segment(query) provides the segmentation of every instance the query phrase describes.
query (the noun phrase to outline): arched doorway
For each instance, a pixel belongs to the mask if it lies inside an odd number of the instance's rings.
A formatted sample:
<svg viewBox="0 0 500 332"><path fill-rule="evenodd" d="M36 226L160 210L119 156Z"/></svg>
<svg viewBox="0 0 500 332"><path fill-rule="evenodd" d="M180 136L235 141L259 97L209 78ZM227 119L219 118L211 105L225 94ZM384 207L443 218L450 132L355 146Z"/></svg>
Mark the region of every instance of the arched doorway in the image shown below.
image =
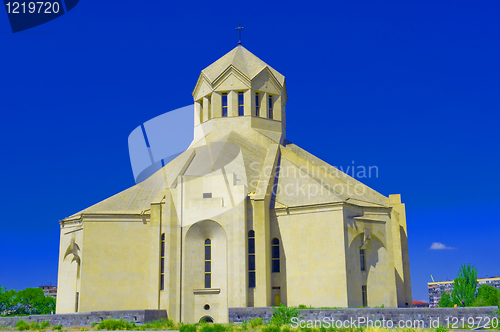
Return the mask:
<svg viewBox="0 0 500 332"><path fill-rule="evenodd" d="M208 316L205 316L201 318L199 322L201 323L205 322L206 323L214 323L214 321L212 317Z"/></svg>

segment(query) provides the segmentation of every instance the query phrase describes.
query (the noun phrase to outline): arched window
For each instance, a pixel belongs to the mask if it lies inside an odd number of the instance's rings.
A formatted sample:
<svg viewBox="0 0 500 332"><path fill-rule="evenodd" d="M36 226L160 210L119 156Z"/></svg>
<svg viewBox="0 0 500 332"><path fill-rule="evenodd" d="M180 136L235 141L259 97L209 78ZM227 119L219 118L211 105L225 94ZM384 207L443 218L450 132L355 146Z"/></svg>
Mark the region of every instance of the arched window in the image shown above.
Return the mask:
<svg viewBox="0 0 500 332"><path fill-rule="evenodd" d="M280 264L279 245L279 241L277 238L273 238L271 243L272 255L272 272L280 272Z"/></svg>
<svg viewBox="0 0 500 332"><path fill-rule="evenodd" d="M164 290L164 278L165 266L164 268L165 262L164 263L165 257L165 234L164 232L161 236L161 244L160 263L160 290Z"/></svg>
<svg viewBox="0 0 500 332"><path fill-rule="evenodd" d="M205 243L205 288L211 288L211 240L206 238Z"/></svg>
<svg viewBox="0 0 500 332"><path fill-rule="evenodd" d="M248 233L248 260L249 282L249 288L254 288L256 287L255 254L255 233L252 229Z"/></svg>

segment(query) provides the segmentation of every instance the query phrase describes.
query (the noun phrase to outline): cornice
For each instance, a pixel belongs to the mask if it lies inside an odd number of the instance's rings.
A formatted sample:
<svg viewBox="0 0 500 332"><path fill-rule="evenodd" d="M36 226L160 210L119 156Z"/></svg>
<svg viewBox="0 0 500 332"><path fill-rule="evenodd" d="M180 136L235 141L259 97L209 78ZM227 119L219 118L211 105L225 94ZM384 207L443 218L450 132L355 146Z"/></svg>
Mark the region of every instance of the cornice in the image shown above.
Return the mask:
<svg viewBox="0 0 500 332"><path fill-rule="evenodd" d="M145 223L150 220L150 213L144 213L136 214L116 214L94 213L84 213L71 217L59 221L61 228L66 228L69 226L78 226L83 225L84 222L140 222Z"/></svg>
<svg viewBox="0 0 500 332"><path fill-rule="evenodd" d="M277 216L290 215L312 213L316 213L328 211L333 211L340 210L347 207L354 207L358 209L369 210L380 210L385 211L379 215L392 211L392 207L371 207L361 206L350 203L343 201L338 202L334 202L313 204L290 206L275 208L271 210L271 214ZM366 216L357 216L353 219L368 221L377 222L384 222L386 221L375 217L375 214L371 213Z"/></svg>
<svg viewBox="0 0 500 332"><path fill-rule="evenodd" d="M311 213L316 213L328 211L341 210L343 206L344 202L333 202L329 203L323 203L306 205L294 206L289 206L282 208L275 208L274 213L276 216L291 215Z"/></svg>

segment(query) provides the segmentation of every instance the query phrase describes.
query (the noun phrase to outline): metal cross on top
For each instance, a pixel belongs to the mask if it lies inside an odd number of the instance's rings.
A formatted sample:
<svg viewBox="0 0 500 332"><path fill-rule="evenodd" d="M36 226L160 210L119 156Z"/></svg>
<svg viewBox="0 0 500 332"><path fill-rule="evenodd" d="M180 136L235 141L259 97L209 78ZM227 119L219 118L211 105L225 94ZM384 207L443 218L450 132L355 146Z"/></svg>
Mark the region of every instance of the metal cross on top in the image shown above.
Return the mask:
<svg viewBox="0 0 500 332"><path fill-rule="evenodd" d="M241 27L241 23L239 23L239 26L235 29L239 31L239 40L238 44L241 45L241 30L245 28Z"/></svg>

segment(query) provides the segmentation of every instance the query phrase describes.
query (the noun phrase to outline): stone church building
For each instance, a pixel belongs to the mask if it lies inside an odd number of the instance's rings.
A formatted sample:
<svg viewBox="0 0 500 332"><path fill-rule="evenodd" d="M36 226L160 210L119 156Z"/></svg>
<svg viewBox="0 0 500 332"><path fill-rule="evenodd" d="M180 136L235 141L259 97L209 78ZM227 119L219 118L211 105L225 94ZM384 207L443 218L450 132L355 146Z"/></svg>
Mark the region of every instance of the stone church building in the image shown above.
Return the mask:
<svg viewBox="0 0 500 332"><path fill-rule="evenodd" d="M405 207L398 195L384 196L304 150L286 138L286 112L287 94L284 76L239 45L200 73L193 94L195 104L194 138L188 149L144 181L61 221L57 314L106 310L165 309L172 320L193 323L204 319L217 322L228 322L228 307L267 307L281 303L288 306L309 305L316 307L356 307L365 306L406 307L412 304Z"/></svg>

